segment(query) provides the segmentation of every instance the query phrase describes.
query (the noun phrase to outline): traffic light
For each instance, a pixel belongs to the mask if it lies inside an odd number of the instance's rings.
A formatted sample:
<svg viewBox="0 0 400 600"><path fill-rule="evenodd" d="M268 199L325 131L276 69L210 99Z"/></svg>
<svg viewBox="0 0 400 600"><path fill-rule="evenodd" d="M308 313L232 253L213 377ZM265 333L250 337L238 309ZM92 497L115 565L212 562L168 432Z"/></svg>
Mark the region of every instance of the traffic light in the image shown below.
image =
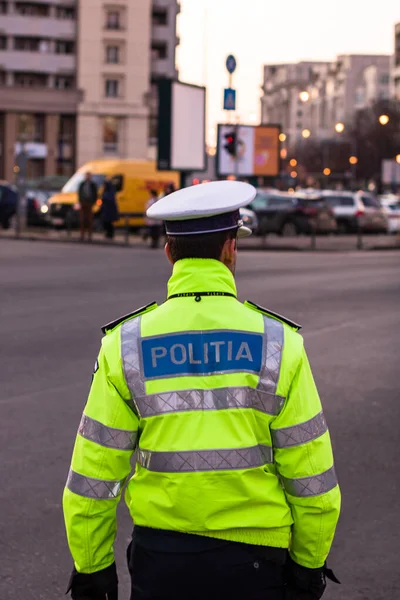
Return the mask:
<svg viewBox="0 0 400 600"><path fill-rule="evenodd" d="M224 148L232 157L236 157L237 149L237 135L235 129L224 135L226 142L224 146Z"/></svg>

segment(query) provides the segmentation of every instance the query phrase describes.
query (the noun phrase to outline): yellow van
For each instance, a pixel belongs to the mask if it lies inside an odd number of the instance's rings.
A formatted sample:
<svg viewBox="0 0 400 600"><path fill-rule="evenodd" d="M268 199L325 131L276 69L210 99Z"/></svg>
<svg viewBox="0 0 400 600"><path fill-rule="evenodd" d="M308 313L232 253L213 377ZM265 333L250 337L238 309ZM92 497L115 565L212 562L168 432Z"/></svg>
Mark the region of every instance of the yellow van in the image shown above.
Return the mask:
<svg viewBox="0 0 400 600"><path fill-rule="evenodd" d="M61 192L51 197L48 202L49 206L48 218L51 224L56 227L74 227L78 225L79 219L78 189L87 172L92 173L92 178L99 190L99 197L93 209L95 214L99 213L101 206L101 197L103 182L107 176L112 179L117 192L117 203L120 214L133 213L144 214L146 202L149 198L149 191L153 189L162 192L166 184L173 183L175 187L179 187L179 174L176 172L158 171L155 162L149 161L113 159L99 159L87 163L78 170L65 185ZM144 217L129 218L129 226L138 228L144 226ZM116 223L116 227L126 225L126 219L122 218Z"/></svg>

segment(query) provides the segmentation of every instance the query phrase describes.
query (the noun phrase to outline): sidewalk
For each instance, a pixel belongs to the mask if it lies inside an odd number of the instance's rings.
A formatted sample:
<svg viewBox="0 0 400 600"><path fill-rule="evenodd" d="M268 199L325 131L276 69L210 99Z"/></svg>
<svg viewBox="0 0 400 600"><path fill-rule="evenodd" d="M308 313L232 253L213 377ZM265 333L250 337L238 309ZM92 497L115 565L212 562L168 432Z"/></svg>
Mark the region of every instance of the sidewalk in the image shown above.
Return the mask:
<svg viewBox="0 0 400 600"><path fill-rule="evenodd" d="M362 247L358 248L360 241L356 235L338 236L316 236L315 241L315 248L313 248L313 240L307 236L299 236L292 238L282 238L275 235L271 235L264 238L252 237L238 241L241 250L265 251L291 251L299 252L303 251L340 252L350 252L358 249L367 251L376 250L400 250L400 235L364 235L361 241ZM32 228L23 232L17 237L14 230L0 230L0 239L4 239L20 241L43 241L57 243L72 243L77 244L81 243L78 231L69 232L62 230ZM106 239L103 233L93 233L92 245L136 248L147 248L148 244L138 235L131 234L127 237L125 231L117 231L115 239L111 241Z"/></svg>

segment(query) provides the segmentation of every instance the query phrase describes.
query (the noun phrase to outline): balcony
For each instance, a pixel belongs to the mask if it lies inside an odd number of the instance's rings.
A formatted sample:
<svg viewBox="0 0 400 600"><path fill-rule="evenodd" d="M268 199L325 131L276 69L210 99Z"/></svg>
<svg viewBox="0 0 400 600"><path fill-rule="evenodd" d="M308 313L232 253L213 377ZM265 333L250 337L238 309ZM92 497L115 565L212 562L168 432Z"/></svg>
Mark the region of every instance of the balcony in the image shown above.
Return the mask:
<svg viewBox="0 0 400 600"><path fill-rule="evenodd" d="M81 100L81 93L77 90L58 90L46 88L23 88L11 86L12 87L2 87L0 97L0 110L5 111L22 112L55 113L72 114L76 113L78 104Z"/></svg>
<svg viewBox="0 0 400 600"><path fill-rule="evenodd" d="M177 71L174 64L174 60L169 58L151 58L151 73L152 77L158 77L158 76L174 78L177 76Z"/></svg>
<svg viewBox="0 0 400 600"><path fill-rule="evenodd" d="M76 59L75 55L63 55L39 52L19 51L9 51L5 52L0 52L0 67L7 71L40 72L40 73L53 74L73 73L76 68Z"/></svg>
<svg viewBox="0 0 400 600"><path fill-rule="evenodd" d="M71 39L75 38L76 32L76 25L75 21L69 20L58 19L50 17L33 17L11 14L2 15L1 22L0 33L4 33L9 36L31 36L33 30L35 37L47 38L50 31L53 38Z"/></svg>

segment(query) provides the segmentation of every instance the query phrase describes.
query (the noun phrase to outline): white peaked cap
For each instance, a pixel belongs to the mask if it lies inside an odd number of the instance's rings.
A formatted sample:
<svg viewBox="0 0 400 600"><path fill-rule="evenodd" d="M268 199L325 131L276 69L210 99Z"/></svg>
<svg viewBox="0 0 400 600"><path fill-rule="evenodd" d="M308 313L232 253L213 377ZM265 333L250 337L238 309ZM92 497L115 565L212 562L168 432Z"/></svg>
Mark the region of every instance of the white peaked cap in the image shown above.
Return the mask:
<svg viewBox="0 0 400 600"><path fill-rule="evenodd" d="M233 181L216 181L197 185L181 189L160 199L151 206L146 213L149 218L166 221L167 233L171 235L190 235L215 232L238 228L238 237L246 237L251 234L251 230L243 226L238 209L248 205L256 196L256 189L248 183Z"/></svg>

